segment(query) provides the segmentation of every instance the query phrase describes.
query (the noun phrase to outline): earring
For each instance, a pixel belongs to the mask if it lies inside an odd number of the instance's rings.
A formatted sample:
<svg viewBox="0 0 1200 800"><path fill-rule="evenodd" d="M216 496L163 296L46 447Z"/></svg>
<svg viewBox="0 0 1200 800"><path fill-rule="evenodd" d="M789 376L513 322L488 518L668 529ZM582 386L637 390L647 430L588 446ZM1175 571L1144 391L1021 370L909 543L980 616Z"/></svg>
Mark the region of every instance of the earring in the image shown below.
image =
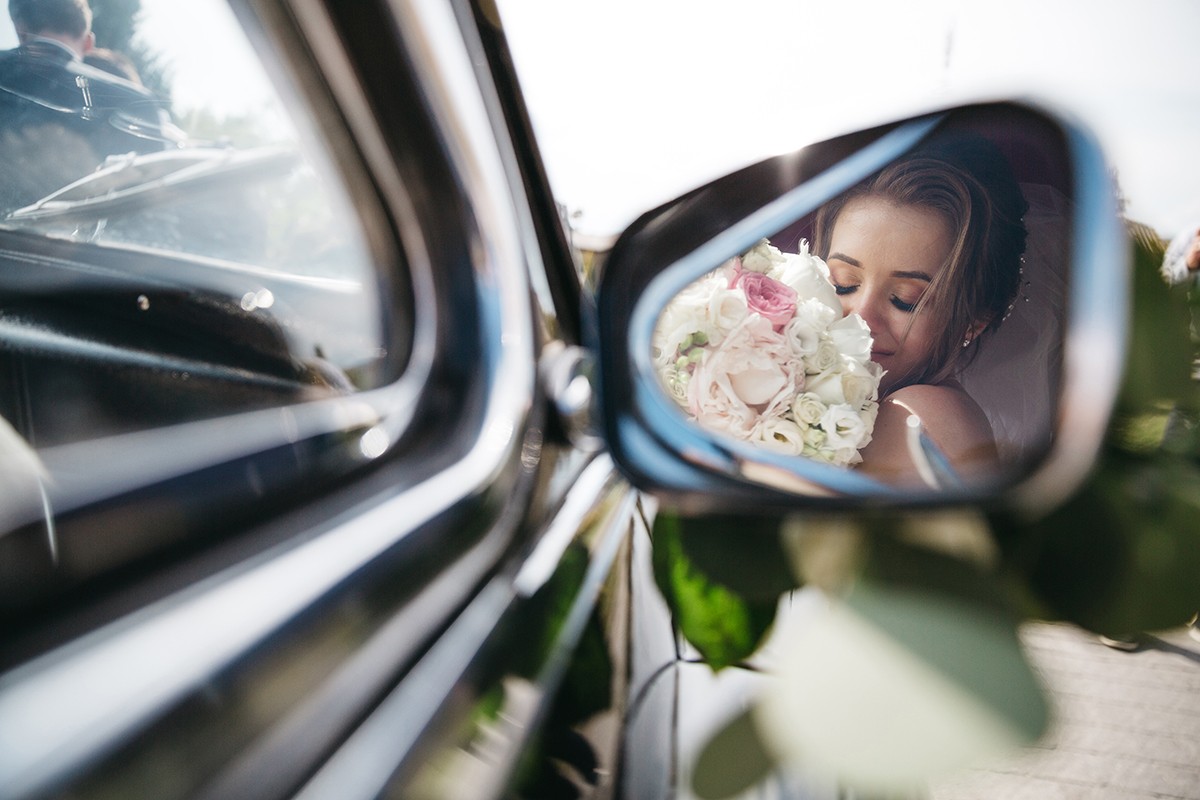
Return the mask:
<svg viewBox="0 0 1200 800"><path fill-rule="evenodd" d="M963 344L962 342L962 347L965 348L969 346L971 340L969 339L964 339Z"/></svg>

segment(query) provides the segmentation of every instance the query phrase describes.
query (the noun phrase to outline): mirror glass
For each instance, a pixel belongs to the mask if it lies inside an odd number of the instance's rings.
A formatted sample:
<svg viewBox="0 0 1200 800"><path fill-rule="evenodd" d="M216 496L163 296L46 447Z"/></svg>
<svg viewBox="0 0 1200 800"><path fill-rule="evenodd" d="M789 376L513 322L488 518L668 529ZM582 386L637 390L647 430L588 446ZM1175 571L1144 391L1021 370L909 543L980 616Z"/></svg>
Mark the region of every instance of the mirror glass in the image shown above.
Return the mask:
<svg viewBox="0 0 1200 800"><path fill-rule="evenodd" d="M1058 129L990 116L959 115L915 144L878 162L795 214L787 224L700 266L708 270L679 290L658 314L650 348L656 381L680 413L722 441L749 444L769 452L851 470L890 488L961 489L1011 482L1041 460L1053 444L1059 405L1068 304L1072 190L1069 154Z"/></svg>

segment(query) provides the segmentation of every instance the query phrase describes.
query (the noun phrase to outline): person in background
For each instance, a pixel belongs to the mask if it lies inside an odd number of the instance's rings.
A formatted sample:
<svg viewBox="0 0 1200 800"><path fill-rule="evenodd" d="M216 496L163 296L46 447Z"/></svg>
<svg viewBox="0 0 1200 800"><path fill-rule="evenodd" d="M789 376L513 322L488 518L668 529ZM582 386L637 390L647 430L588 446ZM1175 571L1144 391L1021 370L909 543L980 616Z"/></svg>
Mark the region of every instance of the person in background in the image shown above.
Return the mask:
<svg viewBox="0 0 1200 800"><path fill-rule="evenodd" d="M105 48L94 47L83 55L82 59L85 64L131 82L139 86L144 86L139 74L131 59L119 52Z"/></svg>
<svg viewBox="0 0 1200 800"><path fill-rule="evenodd" d="M1183 230L1172 239L1166 250L1161 269L1164 280L1173 285L1186 283L1190 281L1194 283L1200 275L1200 226L1195 225ZM1193 639L1200 641L1200 614L1193 616L1188 625L1189 633ZM1191 326L1193 339L1199 339L1196 320L1194 318ZM1194 363L1193 378L1200 377L1200 368Z"/></svg>
<svg viewBox="0 0 1200 800"><path fill-rule="evenodd" d="M1169 284L1180 284L1190 279L1194 280L1200 272L1200 227L1191 227L1178 234L1169 244L1165 254L1161 270L1164 278Z"/></svg>
<svg viewBox="0 0 1200 800"><path fill-rule="evenodd" d="M84 57L95 50L91 9L86 0L9 0L8 9L21 45L0 53L0 212L32 203L94 171L110 156L160 151L178 143L163 100L140 85L84 63Z"/></svg>

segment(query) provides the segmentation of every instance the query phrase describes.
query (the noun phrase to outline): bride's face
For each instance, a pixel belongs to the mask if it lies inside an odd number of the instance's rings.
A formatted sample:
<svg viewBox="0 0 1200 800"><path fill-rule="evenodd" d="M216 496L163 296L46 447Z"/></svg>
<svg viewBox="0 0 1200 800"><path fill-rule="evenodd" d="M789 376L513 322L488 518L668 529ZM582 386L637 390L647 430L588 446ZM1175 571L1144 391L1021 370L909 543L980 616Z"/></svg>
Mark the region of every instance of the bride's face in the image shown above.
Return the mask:
<svg viewBox="0 0 1200 800"><path fill-rule="evenodd" d="M873 338L872 359L888 371L881 383L881 392L888 392L898 379L919 369L929 356L933 344L947 332L937 329L931 315L914 313L916 304L945 264L954 241L946 222L934 212L920 207L900 205L879 197L866 196L850 201L838 215L831 232L828 263L844 312L859 314L869 325Z"/></svg>

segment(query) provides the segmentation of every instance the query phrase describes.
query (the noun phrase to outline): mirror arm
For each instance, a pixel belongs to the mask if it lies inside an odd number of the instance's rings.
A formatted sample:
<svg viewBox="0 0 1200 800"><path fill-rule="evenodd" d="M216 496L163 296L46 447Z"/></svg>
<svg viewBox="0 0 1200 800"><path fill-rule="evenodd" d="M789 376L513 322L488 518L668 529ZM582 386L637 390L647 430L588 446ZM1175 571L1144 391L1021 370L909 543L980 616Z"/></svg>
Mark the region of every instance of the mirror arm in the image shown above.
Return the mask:
<svg viewBox="0 0 1200 800"><path fill-rule="evenodd" d="M935 490L958 489L966 488L958 476L947 457L928 435L919 416L911 413L906 422L906 443L909 455L915 466L923 482L930 488Z"/></svg>

